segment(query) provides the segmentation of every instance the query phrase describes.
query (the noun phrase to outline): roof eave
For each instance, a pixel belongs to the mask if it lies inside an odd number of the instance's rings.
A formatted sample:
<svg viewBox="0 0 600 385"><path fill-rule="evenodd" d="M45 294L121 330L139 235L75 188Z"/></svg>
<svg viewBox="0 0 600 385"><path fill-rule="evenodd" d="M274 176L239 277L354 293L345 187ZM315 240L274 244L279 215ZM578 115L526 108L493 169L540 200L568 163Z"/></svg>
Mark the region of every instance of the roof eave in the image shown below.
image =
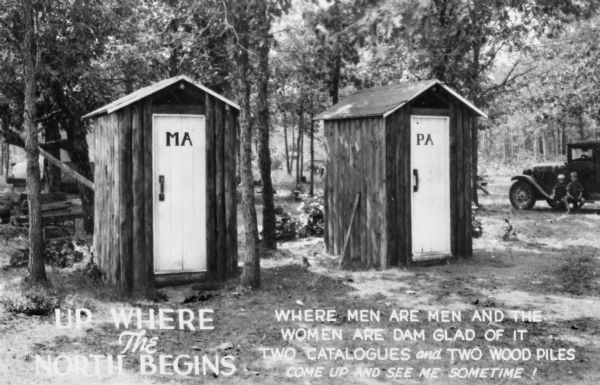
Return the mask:
<svg viewBox="0 0 600 385"><path fill-rule="evenodd" d="M106 110L103 106L102 108L95 110L81 117L81 120L85 120L96 116L105 114L106 112Z"/></svg>
<svg viewBox="0 0 600 385"><path fill-rule="evenodd" d="M384 119L395 112L399 109L405 106L407 102L401 102L401 103L384 113L383 112L383 117Z"/></svg>
<svg viewBox="0 0 600 385"><path fill-rule="evenodd" d="M451 88L440 82L439 84L447 91L461 101L466 105L473 111L481 117L488 119L488 115L466 99L453 90Z"/></svg>
<svg viewBox="0 0 600 385"><path fill-rule="evenodd" d="M109 104L81 117L81 120L85 120L99 115L110 114L130 105L146 98L155 93L172 86L181 81L184 81L204 92L220 100L239 111L241 107L236 103L220 95L214 91L200 84L195 82L187 76L182 75L172 79L173 82L165 84L164 86L155 90L149 94L144 94L131 98L123 97L124 100L120 103L115 105L111 108L106 108L111 104Z"/></svg>
<svg viewBox="0 0 600 385"><path fill-rule="evenodd" d="M313 120L329 121L340 120L352 119L365 118L384 117L382 113L374 113L372 114L368 114L352 115L344 116L326 117L322 117L318 116L313 118Z"/></svg>

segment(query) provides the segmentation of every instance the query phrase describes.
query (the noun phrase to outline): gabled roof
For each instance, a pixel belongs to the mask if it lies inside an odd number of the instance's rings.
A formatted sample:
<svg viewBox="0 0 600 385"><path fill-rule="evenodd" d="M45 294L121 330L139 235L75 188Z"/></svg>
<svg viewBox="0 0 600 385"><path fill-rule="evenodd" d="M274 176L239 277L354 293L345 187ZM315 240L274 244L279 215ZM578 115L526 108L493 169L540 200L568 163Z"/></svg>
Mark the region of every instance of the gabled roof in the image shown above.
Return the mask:
<svg viewBox="0 0 600 385"><path fill-rule="evenodd" d="M204 86L195 82L187 76L181 75L180 76L169 78L140 89L106 105L82 117L82 120L103 114L110 114L125 107L149 96L180 81L184 82L194 87L219 99L229 105L238 110L240 109L239 105Z"/></svg>
<svg viewBox="0 0 600 385"><path fill-rule="evenodd" d="M586 140L582 140L574 141L568 144L568 146L589 146L600 145L600 140L588 139Z"/></svg>
<svg viewBox="0 0 600 385"><path fill-rule="evenodd" d="M326 120L343 119L361 117L387 117L401 107L434 86L438 85L458 99L478 115L487 118L486 114L446 85L436 79L392 85L362 90L350 95L335 105L315 117L316 120Z"/></svg>

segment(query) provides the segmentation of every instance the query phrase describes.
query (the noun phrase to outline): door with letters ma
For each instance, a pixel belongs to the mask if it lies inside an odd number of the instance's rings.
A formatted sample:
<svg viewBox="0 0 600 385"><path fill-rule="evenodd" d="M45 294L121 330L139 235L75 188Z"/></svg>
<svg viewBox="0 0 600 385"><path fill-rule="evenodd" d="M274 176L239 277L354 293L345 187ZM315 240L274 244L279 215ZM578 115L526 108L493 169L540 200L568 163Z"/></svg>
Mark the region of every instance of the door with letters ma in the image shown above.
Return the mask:
<svg viewBox="0 0 600 385"><path fill-rule="evenodd" d="M206 144L205 117L201 115L182 115L154 114L153 119L153 192L154 270L156 274L206 271Z"/></svg>

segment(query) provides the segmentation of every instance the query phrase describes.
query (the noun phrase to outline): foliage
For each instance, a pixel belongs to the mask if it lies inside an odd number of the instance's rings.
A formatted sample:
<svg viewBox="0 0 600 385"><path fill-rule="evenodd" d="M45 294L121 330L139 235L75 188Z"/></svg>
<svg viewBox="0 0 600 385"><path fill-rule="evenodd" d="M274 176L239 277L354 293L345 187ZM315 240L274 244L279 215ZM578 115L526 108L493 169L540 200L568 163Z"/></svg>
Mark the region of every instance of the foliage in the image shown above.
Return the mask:
<svg viewBox="0 0 600 385"><path fill-rule="evenodd" d="M74 263L81 262L83 258L83 254L79 251L75 250L73 243L69 241L55 241L46 245L44 252L44 258L47 264L61 268L71 267Z"/></svg>
<svg viewBox="0 0 600 385"><path fill-rule="evenodd" d="M472 219L472 234L473 238L478 238L482 236L483 234L483 226L482 222L473 216Z"/></svg>
<svg viewBox="0 0 600 385"><path fill-rule="evenodd" d="M316 196L312 197L309 197L301 203L298 210L300 214L299 218L300 228L297 235L302 238L305 237L316 236L320 237L324 235L324 200L322 196Z"/></svg>
<svg viewBox="0 0 600 385"><path fill-rule="evenodd" d="M576 120L584 115L600 123L600 71L599 46L600 36L599 17L588 21L578 23L572 31L565 32L557 38L545 41L532 56L531 61L543 63L542 67L531 80L527 86L529 93L524 93L524 99L537 121L542 122L554 121L563 124ZM586 139L586 132L579 132L580 139Z"/></svg>
<svg viewBox="0 0 600 385"><path fill-rule="evenodd" d="M9 266L14 268L27 267L29 260L29 249L25 248L27 249L22 249L13 251L10 256L9 265Z"/></svg>
<svg viewBox="0 0 600 385"><path fill-rule="evenodd" d="M321 237L324 233L324 203L322 195L313 197L305 197L304 201L298 206L296 215L290 212L285 212L282 207L278 206L275 211L276 217L276 236L278 241L290 241L298 238L315 237Z"/></svg>
<svg viewBox="0 0 600 385"><path fill-rule="evenodd" d="M17 314L24 314L29 316L34 315L47 315L53 312L55 308L60 307L60 299L47 290L35 290L31 289L23 292L19 291L8 291L0 297L0 302L5 308L9 312Z"/></svg>
<svg viewBox="0 0 600 385"><path fill-rule="evenodd" d="M271 165L271 170L275 171L281 169L283 164L283 161L281 157L274 157L276 158L272 158Z"/></svg>
<svg viewBox="0 0 600 385"><path fill-rule="evenodd" d="M497 97L494 104L489 109L493 124L482 146L484 157L491 159L502 159L505 163L512 159L525 158L529 164L532 157L545 161L564 160L565 144L575 140L599 138L600 112L598 106L600 99L600 68L597 56L600 33L597 16L587 20L572 23L570 28L551 38L544 39L532 48L529 55L521 59L520 68L531 68L528 74L510 87L510 92Z"/></svg>
<svg viewBox="0 0 600 385"><path fill-rule="evenodd" d="M275 209L275 218L276 222L275 229L276 240L281 242L293 240L297 238L298 232L299 223L298 219L292 216L290 212L285 212L282 207L278 206Z"/></svg>

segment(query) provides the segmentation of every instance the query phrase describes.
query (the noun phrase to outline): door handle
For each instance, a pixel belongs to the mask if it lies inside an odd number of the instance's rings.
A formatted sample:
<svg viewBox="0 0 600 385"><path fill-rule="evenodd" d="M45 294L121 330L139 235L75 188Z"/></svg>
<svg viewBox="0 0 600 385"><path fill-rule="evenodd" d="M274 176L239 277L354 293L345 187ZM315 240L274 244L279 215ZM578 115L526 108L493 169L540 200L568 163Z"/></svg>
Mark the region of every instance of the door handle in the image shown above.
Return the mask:
<svg viewBox="0 0 600 385"><path fill-rule="evenodd" d="M419 187L419 178L418 171L417 169L413 169L413 174L415 177L415 185L413 187L413 191L416 192L418 191Z"/></svg>
<svg viewBox="0 0 600 385"><path fill-rule="evenodd" d="M164 182L165 180L164 175L159 175L159 182L160 188L159 197L159 201L163 201L165 200L164 189Z"/></svg>

